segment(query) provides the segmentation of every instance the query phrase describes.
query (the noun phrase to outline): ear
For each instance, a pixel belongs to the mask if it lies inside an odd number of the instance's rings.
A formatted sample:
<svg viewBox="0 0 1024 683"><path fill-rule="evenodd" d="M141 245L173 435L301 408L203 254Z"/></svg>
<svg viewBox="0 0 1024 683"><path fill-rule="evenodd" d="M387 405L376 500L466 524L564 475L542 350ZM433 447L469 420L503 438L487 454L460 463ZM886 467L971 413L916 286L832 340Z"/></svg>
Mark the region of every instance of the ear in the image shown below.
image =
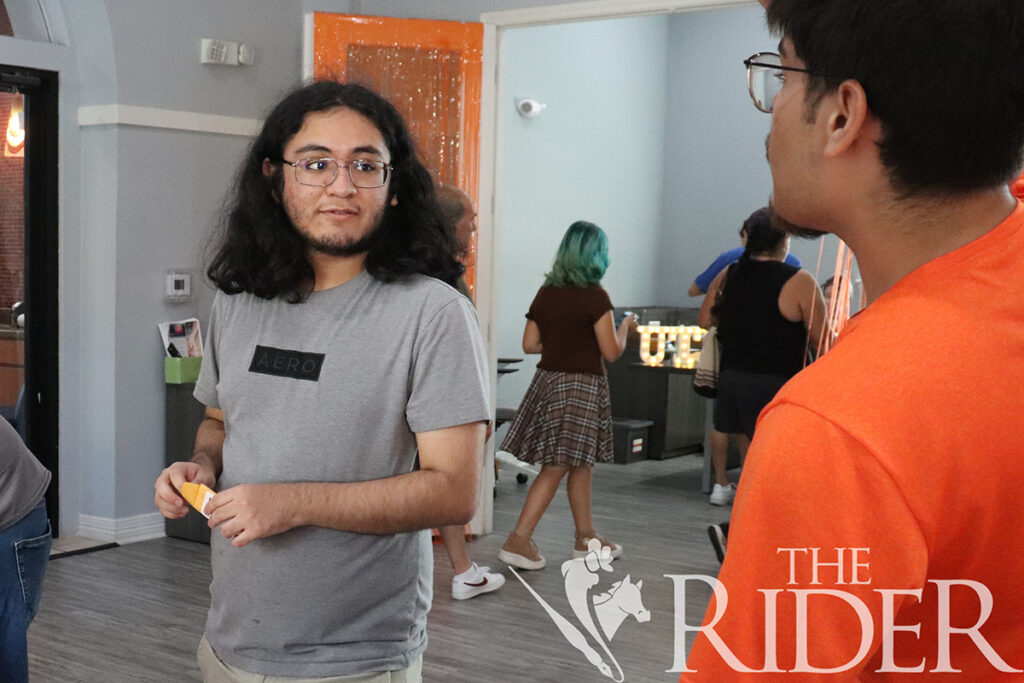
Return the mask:
<svg viewBox="0 0 1024 683"><path fill-rule="evenodd" d="M870 115L865 91L858 81L850 79L843 82L826 101L832 105L827 111L825 156L832 158L837 157L849 150L857 141L868 133L867 119Z"/></svg>
<svg viewBox="0 0 1024 683"><path fill-rule="evenodd" d="M262 171L265 177L270 182L272 195L275 201L281 204L281 195L280 184L274 180L277 170L274 164L268 158L264 158L262 165Z"/></svg>

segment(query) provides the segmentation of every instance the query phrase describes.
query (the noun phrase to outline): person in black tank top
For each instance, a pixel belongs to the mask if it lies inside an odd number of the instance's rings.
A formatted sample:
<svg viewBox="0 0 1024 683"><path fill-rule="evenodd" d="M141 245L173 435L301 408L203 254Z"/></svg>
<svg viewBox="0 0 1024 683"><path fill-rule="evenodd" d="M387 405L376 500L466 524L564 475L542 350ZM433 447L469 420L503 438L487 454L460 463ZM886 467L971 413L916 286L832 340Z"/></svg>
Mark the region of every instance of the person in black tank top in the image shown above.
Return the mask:
<svg viewBox="0 0 1024 683"><path fill-rule="evenodd" d="M756 256L737 263L728 277L726 290L713 313L718 321L718 337L721 347L720 370L731 369L749 373L769 375L787 379L803 368L807 340L807 331L802 321L795 322L783 317L778 304L783 287L800 269L766 256Z"/></svg>
<svg viewBox="0 0 1024 683"><path fill-rule="evenodd" d="M784 263L788 250L788 236L772 224L770 208L755 211L747 220L748 240L743 256L716 278L701 309L699 323L703 328L715 324L721 351L718 386L713 423L716 431L737 436L741 458L745 455L759 414L785 382L803 368L808 348L817 348L821 335L828 333L823 296L811 273ZM712 464L716 480L711 496L711 504L726 505L732 502L736 486L728 482L726 468L727 439L712 439ZM719 524L709 529L717 553L725 537ZM814 343L808 344L809 330Z"/></svg>

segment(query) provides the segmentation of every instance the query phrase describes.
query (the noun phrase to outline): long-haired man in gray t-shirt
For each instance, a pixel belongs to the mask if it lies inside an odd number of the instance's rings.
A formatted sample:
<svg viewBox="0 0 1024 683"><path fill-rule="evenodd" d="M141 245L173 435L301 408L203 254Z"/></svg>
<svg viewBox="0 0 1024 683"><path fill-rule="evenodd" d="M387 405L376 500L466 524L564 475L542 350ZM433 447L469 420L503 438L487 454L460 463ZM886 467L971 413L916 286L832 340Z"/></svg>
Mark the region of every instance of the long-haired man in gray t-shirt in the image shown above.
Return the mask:
<svg viewBox="0 0 1024 683"><path fill-rule="evenodd" d="M322 82L295 89L272 110L239 171L232 203L208 275L217 288L196 396L207 408L191 461L171 464L157 479L155 503L171 519L187 514L178 490L184 482L203 483L218 491L205 507L213 529L211 606L198 656L205 680L250 681L252 675L311 679L380 673L382 680L419 681L433 564L428 528L467 522L474 512L489 408L486 359L472 305L451 286L461 274L428 172L417 159L406 125L389 102L361 86Z"/></svg>

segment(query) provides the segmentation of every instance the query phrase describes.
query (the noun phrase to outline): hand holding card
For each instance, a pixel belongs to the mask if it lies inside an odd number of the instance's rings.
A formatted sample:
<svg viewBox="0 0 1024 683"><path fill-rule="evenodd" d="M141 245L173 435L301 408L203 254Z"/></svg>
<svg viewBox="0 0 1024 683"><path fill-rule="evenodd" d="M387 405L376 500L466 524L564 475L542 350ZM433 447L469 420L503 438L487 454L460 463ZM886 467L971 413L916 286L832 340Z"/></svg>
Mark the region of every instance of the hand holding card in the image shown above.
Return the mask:
<svg viewBox="0 0 1024 683"><path fill-rule="evenodd" d="M209 515L204 511L207 503L216 493L204 484L191 482L184 482L180 488L179 491L183 498L195 509L209 520Z"/></svg>

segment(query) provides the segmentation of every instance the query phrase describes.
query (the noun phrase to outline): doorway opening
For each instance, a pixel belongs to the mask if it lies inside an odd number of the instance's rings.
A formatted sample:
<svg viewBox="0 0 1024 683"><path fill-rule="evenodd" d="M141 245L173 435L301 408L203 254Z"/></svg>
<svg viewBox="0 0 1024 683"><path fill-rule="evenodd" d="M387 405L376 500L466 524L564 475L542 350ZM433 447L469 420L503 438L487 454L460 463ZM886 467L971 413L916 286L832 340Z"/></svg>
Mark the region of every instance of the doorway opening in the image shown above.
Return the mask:
<svg viewBox="0 0 1024 683"><path fill-rule="evenodd" d="M56 72L0 64L0 122L5 128L3 151L0 155L0 250L0 411L17 429L32 452L53 475L45 498L55 537L59 535L58 416L58 259L58 81Z"/></svg>

